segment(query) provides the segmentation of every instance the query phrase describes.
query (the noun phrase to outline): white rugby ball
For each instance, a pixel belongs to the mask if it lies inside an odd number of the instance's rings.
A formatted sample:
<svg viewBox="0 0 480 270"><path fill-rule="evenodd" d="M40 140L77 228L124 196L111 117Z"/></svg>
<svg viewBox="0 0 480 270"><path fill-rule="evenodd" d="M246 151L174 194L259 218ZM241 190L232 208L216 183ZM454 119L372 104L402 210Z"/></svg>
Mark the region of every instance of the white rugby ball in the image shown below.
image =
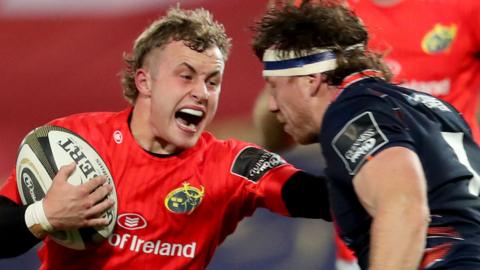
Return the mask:
<svg viewBox="0 0 480 270"><path fill-rule="evenodd" d="M114 182L111 173L103 160L93 147L81 137L68 129L56 126L43 126L33 130L25 137L20 146L16 164L17 185L23 204L28 205L40 200L44 197L51 185L52 180L60 167L75 162L76 168L73 174L69 177L68 182L74 185L85 183L96 176L105 175L109 184L113 186L113 191L107 196L115 202L114 206L105 212L103 216L108 218L109 222L107 226L95 228L89 227L76 230L56 231L49 236L58 243L68 248L80 250L85 249L89 243L99 243L107 238L113 231L117 216L117 197Z"/></svg>

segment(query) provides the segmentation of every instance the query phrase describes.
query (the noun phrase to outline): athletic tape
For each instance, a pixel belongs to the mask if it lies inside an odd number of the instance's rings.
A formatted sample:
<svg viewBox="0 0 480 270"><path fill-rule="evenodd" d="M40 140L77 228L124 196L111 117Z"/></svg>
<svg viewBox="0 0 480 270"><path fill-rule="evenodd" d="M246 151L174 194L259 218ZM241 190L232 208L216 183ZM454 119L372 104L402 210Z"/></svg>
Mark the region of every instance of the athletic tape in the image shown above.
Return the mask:
<svg viewBox="0 0 480 270"><path fill-rule="evenodd" d="M53 231L53 227L49 222L45 214L43 206L43 199L41 200L36 202L28 206L25 212L25 221L28 228L32 227L36 224L40 224L43 230L47 232L51 232Z"/></svg>

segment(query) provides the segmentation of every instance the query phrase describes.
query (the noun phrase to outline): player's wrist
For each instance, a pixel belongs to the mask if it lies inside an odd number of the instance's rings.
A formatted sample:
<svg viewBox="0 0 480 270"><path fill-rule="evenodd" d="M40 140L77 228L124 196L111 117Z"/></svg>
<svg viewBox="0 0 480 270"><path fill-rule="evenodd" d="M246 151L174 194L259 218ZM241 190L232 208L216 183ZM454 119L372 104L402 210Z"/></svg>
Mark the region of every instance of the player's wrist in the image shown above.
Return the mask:
<svg viewBox="0 0 480 270"><path fill-rule="evenodd" d="M25 212L25 221L26 225L35 237L42 239L46 237L48 233L53 232L53 226L49 222L45 214L43 206L43 199L28 206Z"/></svg>

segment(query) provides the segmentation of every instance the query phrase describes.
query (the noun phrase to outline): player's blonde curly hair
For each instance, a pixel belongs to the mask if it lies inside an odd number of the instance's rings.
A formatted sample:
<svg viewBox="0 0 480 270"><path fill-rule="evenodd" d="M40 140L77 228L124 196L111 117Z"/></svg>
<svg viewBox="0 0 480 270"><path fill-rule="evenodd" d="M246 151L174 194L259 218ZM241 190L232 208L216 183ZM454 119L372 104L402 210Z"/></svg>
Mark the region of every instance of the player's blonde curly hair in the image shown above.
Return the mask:
<svg viewBox="0 0 480 270"><path fill-rule="evenodd" d="M168 10L167 14L150 24L139 36L134 43L131 54L124 54L124 60L126 67L122 73L122 77L123 95L130 103L134 104L138 95L138 90L135 84L135 72L143 66L146 57L154 48L160 48L173 41L183 41L185 45L196 51L201 52L212 47L218 47L226 62L231 46L231 40L225 32L224 26L213 19L212 14L203 8L192 10L184 10L177 6Z"/></svg>

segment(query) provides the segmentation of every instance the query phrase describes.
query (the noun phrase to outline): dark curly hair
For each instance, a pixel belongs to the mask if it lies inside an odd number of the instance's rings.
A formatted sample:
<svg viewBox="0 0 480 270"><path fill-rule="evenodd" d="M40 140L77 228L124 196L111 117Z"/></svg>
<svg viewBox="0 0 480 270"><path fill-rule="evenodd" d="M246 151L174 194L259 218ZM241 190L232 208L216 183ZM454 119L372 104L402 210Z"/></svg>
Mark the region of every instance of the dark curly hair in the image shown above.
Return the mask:
<svg viewBox="0 0 480 270"><path fill-rule="evenodd" d="M283 52L292 51L298 56L304 56L314 49L323 48L332 50L336 54L337 62L337 68L332 71L325 72L328 82L333 85L339 85L347 75L367 69L376 69L382 71L388 81L391 77L391 73L383 61L381 55L368 51L365 47L368 41L368 33L359 18L350 10L337 0L318 0L313 3L305 1L298 7L288 4L282 7L268 9L261 19L253 26L254 36L252 47L258 58L262 59L264 51L272 47ZM353 45L361 45L354 48L346 49Z"/></svg>
<svg viewBox="0 0 480 270"><path fill-rule="evenodd" d="M138 91L135 84L135 73L144 63L145 58L153 49L162 47L172 41L183 41L185 45L196 51L202 52L210 48L215 46L219 48L226 62L231 46L231 40L226 34L223 25L214 20L210 12L202 8L191 10L183 10L178 6L168 10L167 14L154 22L142 32L135 42L131 54L124 54L124 60L126 67L122 74L122 83L124 96L130 103L134 103L138 95Z"/></svg>

